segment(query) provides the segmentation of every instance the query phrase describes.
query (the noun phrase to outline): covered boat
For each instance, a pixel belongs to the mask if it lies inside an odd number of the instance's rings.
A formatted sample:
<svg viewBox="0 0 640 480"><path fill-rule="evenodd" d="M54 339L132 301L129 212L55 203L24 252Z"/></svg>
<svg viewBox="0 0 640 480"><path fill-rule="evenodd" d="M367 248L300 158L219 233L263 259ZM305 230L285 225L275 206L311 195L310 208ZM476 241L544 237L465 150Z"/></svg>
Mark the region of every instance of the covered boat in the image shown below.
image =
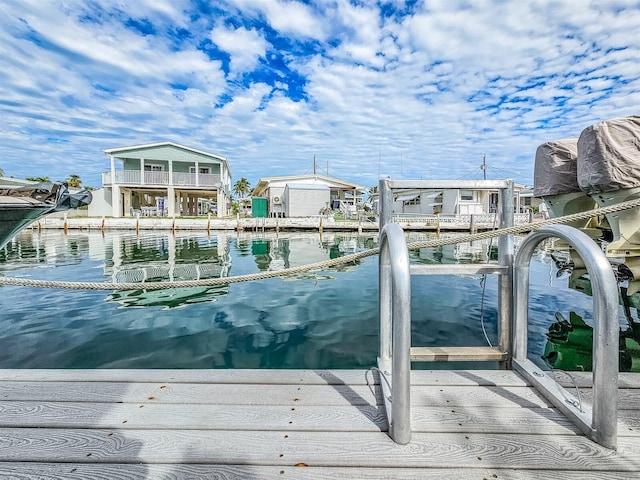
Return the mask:
<svg viewBox="0 0 640 480"><path fill-rule="evenodd" d="M640 116L630 116L596 123L583 130L578 141L578 182L581 189L603 207L640 198ZM607 247L607 253L611 255L630 256L640 255L640 209L634 208L612 214L606 215L613 234L613 240Z"/></svg>
<svg viewBox="0 0 640 480"><path fill-rule="evenodd" d="M595 201L582 191L578 182L578 138L568 138L544 143L538 147L536 151L534 173L534 196L542 198L549 209L550 218L554 218L590 210L596 207ZM585 230L589 225L590 219L574 221L569 225Z"/></svg>
<svg viewBox="0 0 640 480"><path fill-rule="evenodd" d="M85 190L75 193L70 193L66 184L62 183L40 183L22 186L0 186L0 249L21 230L36 220L49 213L56 211L62 211L87 205L91 202L92 196L90 192Z"/></svg>

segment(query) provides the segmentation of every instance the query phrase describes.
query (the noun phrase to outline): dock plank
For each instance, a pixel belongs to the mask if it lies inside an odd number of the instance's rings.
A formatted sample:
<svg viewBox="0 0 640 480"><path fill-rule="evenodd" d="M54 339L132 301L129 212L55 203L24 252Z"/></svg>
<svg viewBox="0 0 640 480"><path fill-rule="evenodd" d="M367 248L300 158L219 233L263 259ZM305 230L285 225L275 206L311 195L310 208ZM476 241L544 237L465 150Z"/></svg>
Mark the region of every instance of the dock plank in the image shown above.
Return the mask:
<svg viewBox="0 0 640 480"><path fill-rule="evenodd" d="M106 464L96 465L88 464L4 463L0 475L0 479L25 480L95 480L99 479L122 480L133 480L162 479L171 480L186 479L213 480L279 480L290 478L298 480L314 480L332 478L344 480L491 480L535 480L557 478L564 480L637 480L636 473L616 471L563 471L560 478L558 471L546 470L521 470L486 468L469 469L449 468L392 468L308 467L228 465L192 465L174 464L156 465Z"/></svg>
<svg viewBox="0 0 640 480"><path fill-rule="evenodd" d="M381 406L282 406L134 404L27 402L0 402L0 427L95 428L128 429L182 429L262 431L274 430L339 431L387 431L388 427L385 412ZM414 432L441 432L577 434L580 430L554 408L531 409L495 407L479 409L472 407L437 407L413 406L412 411L412 428ZM635 416L626 418L625 426L633 427L628 435L640 435L640 419Z"/></svg>
<svg viewBox="0 0 640 480"><path fill-rule="evenodd" d="M368 467L374 458L380 467L447 468L453 465L463 468L518 468L529 469L542 468L554 470L640 471L640 444L636 439L620 438L618 452L606 449L581 436L569 435L542 436L538 435L416 433L409 445L399 445L381 433L357 432L252 432L185 430L138 430L116 431L92 429L2 428L0 432L0 461L21 462L36 458L44 462L111 463L199 463L294 466L301 463L312 466Z"/></svg>
<svg viewBox="0 0 640 480"><path fill-rule="evenodd" d="M0 369L0 382L35 382L40 381L63 382L68 381L77 382L154 383L168 382L172 383L259 384L276 385L295 384L324 385L344 384L353 386L370 384L377 374L375 371L360 370L270 370L250 369L186 370L100 369L95 370L79 369ZM506 370L476 370L468 371L428 370L413 370L411 374L411 384L416 386L441 384L465 386L480 385L527 386L530 384L515 372ZM577 378L587 378L584 374Z"/></svg>
<svg viewBox="0 0 640 480"><path fill-rule="evenodd" d="M387 421L383 406L316 406L230 405L126 404L54 402L0 402L0 427L95 428L126 429L180 429L257 431L280 430L305 430L326 431L329 424L332 431L388 431Z"/></svg>
<svg viewBox="0 0 640 480"><path fill-rule="evenodd" d="M234 405L239 403L249 405L288 405L293 402L302 405L376 405L381 403L381 397L374 386L360 385L302 385L288 384L280 385L258 384L215 384L161 383L70 382L0 382L0 400L33 400L67 402L73 402L80 398L89 402L160 403L193 404L223 404Z"/></svg>

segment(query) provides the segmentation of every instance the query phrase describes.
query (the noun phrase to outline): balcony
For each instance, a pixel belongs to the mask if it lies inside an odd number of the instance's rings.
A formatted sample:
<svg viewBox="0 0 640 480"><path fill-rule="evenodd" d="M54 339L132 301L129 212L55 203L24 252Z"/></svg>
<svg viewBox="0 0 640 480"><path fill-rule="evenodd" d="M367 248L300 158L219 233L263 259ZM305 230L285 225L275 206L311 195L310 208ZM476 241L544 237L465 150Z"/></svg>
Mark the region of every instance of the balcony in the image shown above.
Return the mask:
<svg viewBox="0 0 640 480"><path fill-rule="evenodd" d="M217 188L221 186L221 176L217 174L174 173L171 177L168 172L152 171L144 171L144 182L142 182L141 173L139 170L115 170L115 182L112 178L111 172L103 172L102 177L103 186L110 186L114 185L139 187L140 186L159 186L190 187L212 187Z"/></svg>

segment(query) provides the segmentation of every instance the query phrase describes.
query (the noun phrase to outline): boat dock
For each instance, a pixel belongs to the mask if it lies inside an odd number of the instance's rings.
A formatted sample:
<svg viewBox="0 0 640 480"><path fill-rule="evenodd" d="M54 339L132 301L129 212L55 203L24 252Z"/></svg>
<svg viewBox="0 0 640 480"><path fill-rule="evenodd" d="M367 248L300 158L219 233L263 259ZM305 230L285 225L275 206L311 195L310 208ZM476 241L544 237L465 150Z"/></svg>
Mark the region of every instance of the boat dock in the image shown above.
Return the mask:
<svg viewBox="0 0 640 480"><path fill-rule="evenodd" d="M411 371L412 441L406 445L396 444L389 436L378 373L362 370L313 371L309 370L0 370L0 478L41 479L150 478L299 479L444 479L459 480L556 478L569 479L640 479L640 374L620 374L618 451L607 449L586 438L570 421L515 372L501 370ZM583 400L590 401L590 374L577 374ZM566 375L558 374L558 380L570 389L574 387Z"/></svg>

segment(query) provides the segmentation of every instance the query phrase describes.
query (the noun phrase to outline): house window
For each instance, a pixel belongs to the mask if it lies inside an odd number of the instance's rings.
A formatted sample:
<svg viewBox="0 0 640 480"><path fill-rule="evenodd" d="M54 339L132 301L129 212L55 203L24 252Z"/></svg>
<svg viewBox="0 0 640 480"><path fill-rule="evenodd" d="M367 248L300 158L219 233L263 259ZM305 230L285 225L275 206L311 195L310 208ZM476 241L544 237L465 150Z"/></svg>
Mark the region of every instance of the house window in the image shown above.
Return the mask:
<svg viewBox="0 0 640 480"><path fill-rule="evenodd" d="M163 171L163 167L162 165L154 164L145 164L144 167L144 171L148 171L159 172Z"/></svg>
<svg viewBox="0 0 640 480"><path fill-rule="evenodd" d="M418 196L415 198L404 202L405 207L406 206L413 205L420 205L420 196Z"/></svg>
<svg viewBox="0 0 640 480"><path fill-rule="evenodd" d="M460 199L463 201L473 201L474 199L474 192L471 190L461 190L460 193Z"/></svg>
<svg viewBox="0 0 640 480"><path fill-rule="evenodd" d="M199 174L210 174L210 167L200 167L198 168ZM196 173L196 169L194 166L190 166L192 167L189 167L189 173L193 174Z"/></svg>
<svg viewBox="0 0 640 480"><path fill-rule="evenodd" d="M531 206L532 197L524 197L524 205L527 206Z"/></svg>

